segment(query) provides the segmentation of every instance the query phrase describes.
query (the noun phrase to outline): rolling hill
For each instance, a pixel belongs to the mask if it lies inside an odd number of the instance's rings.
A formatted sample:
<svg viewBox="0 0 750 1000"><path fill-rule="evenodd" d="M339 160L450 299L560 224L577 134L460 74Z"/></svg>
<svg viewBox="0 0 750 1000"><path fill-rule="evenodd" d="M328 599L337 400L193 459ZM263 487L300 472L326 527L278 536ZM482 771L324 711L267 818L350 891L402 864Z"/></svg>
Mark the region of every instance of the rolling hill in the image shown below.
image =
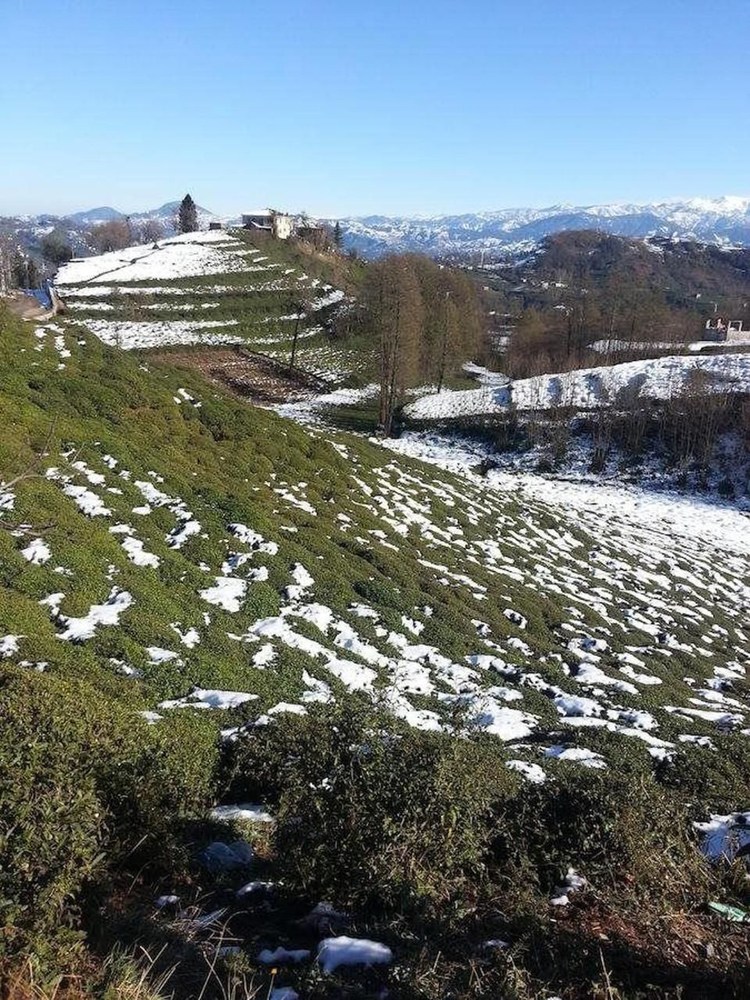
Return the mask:
<svg viewBox="0 0 750 1000"><path fill-rule="evenodd" d="M51 968L76 973L82 947L66 934L85 931L89 963L111 948L140 947L174 972L181 996L196 996L207 968L218 972L207 996L243 980L270 997L443 997L448 981L457 996L481 996L475 975L501 996L521 967L530 992L588 988L606 960L617 983L651 983L648 927L658 926L661 951L692 933L713 944L695 963L696 982L726 991L742 972L737 938L716 933L702 907L710 891L735 901L735 883L714 874L700 854L701 833L739 829L747 761L750 567L746 517L732 508L625 490L558 490L531 476L482 476L464 462L428 464L399 453L399 446L324 425L304 426L257 405L187 356L237 348L287 364L299 307L303 304L301 364L327 381L355 380L360 360L331 350L318 319L343 304L353 275L287 246L220 232L191 235L69 264L57 278L70 312L38 325L0 313L3 383L0 389L0 760L6 812L0 846L0 905L8 942ZM660 976L679 984L681 961L662 959Z"/></svg>

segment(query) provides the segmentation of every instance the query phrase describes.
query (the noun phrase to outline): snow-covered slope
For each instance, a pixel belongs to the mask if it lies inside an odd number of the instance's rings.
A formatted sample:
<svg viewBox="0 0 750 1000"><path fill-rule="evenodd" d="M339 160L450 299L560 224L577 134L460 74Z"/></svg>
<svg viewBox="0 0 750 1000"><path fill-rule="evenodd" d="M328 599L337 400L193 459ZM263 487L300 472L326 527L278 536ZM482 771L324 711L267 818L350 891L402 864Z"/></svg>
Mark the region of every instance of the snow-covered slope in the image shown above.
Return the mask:
<svg viewBox="0 0 750 1000"><path fill-rule="evenodd" d="M702 378L701 392L750 393L750 354L705 357L701 356L673 356L532 377L501 386L486 385L477 389L442 393L425 396L407 405L406 416L416 420L441 420L492 414L506 410L512 405L521 410L538 410L561 406L589 410L616 404L619 398L665 400L677 395L689 387L691 379Z"/></svg>
<svg viewBox="0 0 750 1000"><path fill-rule="evenodd" d="M115 278L119 281L167 280L177 278L237 271L247 266L247 260L241 257L242 246L223 231L211 231L178 235L153 246L139 245L91 257L76 259L60 268L55 280L58 286L77 286L104 281Z"/></svg>
<svg viewBox="0 0 750 1000"><path fill-rule="evenodd" d="M750 244L750 197L727 196L715 199L700 198L640 205L632 204L610 204L585 206L555 205L541 209L522 208L472 214L446 215L426 218L374 216L342 220L347 243L367 256L393 251L422 251L434 254L461 254L485 251L500 256L527 249L549 234L567 230L596 229L629 237L668 236L720 244Z"/></svg>
<svg viewBox="0 0 750 1000"><path fill-rule="evenodd" d="M124 349L161 348L192 344L216 346L243 345L272 358L288 360L294 342L297 364L313 377L336 381L362 359L353 352L338 351L322 330L345 297L345 292L307 273L308 258L285 241L270 241L255 247L251 233L217 230L183 234L148 245L137 245L108 253L75 259L59 269L55 282L70 318L108 344Z"/></svg>

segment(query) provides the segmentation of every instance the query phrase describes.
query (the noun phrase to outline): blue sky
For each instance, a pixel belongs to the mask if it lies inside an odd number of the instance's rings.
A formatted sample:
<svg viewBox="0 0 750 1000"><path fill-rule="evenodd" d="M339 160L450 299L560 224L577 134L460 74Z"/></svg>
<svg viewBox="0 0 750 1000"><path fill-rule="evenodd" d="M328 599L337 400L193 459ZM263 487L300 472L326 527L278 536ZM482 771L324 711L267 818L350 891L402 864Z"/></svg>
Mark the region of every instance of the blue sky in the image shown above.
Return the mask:
<svg viewBox="0 0 750 1000"><path fill-rule="evenodd" d="M200 205L225 214L268 204L320 214L437 214L567 202L578 204L750 193L750 75L747 71L750 6L749 0L522 0L346 0L34 0L1 0L2 56L0 64L0 214L46 211L62 213L107 204L128 212L153 207L190 191Z"/></svg>

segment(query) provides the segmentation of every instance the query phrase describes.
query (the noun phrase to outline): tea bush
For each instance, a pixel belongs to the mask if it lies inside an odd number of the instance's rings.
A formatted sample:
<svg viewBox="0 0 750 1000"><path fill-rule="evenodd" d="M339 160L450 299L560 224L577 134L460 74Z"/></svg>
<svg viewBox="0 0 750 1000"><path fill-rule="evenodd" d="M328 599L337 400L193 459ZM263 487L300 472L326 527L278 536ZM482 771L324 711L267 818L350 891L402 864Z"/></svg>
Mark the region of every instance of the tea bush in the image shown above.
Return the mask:
<svg viewBox="0 0 750 1000"><path fill-rule="evenodd" d="M212 777L217 752L214 732L200 719L175 715L157 729L146 724L129 705L107 697L86 682L5 667L0 683L0 848L0 920L5 928L4 945L16 949L30 946L39 936L51 944L62 927L75 925L82 896L122 869L137 870L146 860L154 868L174 867L189 859L180 835L180 818L203 813L212 797Z"/></svg>
<svg viewBox="0 0 750 1000"><path fill-rule="evenodd" d="M526 784L508 809L498 814L492 850L497 869L514 872L514 878L531 880L545 895L560 883L570 865L579 871L599 890L642 899L683 900L690 896L700 898L709 874L689 834L690 827L684 803L647 774L586 769L563 763L547 766L550 776L544 784Z"/></svg>
<svg viewBox="0 0 750 1000"><path fill-rule="evenodd" d="M236 748L231 793L264 792L279 799L275 848L287 881L308 893L350 905L407 912L441 905L470 880L481 878L490 831L491 805L514 795L521 781L504 767L504 750L492 741L470 741L403 728L366 707L324 708L306 718L289 719L250 737Z"/></svg>

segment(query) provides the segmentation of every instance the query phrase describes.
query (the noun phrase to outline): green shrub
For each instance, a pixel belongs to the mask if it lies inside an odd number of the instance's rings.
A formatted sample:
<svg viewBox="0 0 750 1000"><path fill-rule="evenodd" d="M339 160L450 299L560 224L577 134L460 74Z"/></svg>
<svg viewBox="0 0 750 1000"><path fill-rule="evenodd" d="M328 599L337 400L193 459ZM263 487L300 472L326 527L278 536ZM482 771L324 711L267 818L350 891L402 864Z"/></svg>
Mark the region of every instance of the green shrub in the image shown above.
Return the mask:
<svg viewBox="0 0 750 1000"><path fill-rule="evenodd" d="M562 763L549 767L550 777L544 784L526 785L507 810L498 812L493 854L498 870L516 880L531 880L546 894L558 884L571 865L600 890L634 895L641 899L682 899L705 889L708 871L689 836L690 824L684 807L675 796L659 786L650 775L618 772L611 769L596 771Z"/></svg>
<svg viewBox="0 0 750 1000"><path fill-rule="evenodd" d="M747 810L750 799L748 777L750 773L750 746L746 737L738 733L712 737L719 748L716 753L698 746L682 745L672 759L661 764L658 773L659 780L666 787L674 790L690 805L692 818L704 818L706 810L724 813Z"/></svg>
<svg viewBox="0 0 750 1000"><path fill-rule="evenodd" d="M321 710L307 718L285 720L237 745L232 790L235 798L249 791L276 794L280 800L274 846L286 881L319 898L332 898L340 903L403 912L446 903L469 880L481 877L489 831L490 804L513 793L520 781L504 767L504 751L495 741L472 742L410 729L398 731L392 719L352 706Z"/></svg>
<svg viewBox="0 0 750 1000"><path fill-rule="evenodd" d="M38 934L50 943L63 927L75 926L82 895L121 870L136 870L147 861L157 868L173 868L181 859L180 818L202 813L211 800L213 767L216 759L215 736L203 722L186 715L169 718L162 727L150 727L129 708L109 699L85 682L7 668L0 681L0 921L7 931L3 940L12 949L28 947Z"/></svg>

